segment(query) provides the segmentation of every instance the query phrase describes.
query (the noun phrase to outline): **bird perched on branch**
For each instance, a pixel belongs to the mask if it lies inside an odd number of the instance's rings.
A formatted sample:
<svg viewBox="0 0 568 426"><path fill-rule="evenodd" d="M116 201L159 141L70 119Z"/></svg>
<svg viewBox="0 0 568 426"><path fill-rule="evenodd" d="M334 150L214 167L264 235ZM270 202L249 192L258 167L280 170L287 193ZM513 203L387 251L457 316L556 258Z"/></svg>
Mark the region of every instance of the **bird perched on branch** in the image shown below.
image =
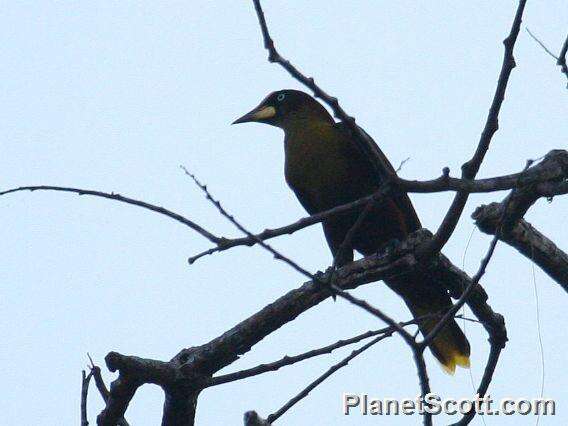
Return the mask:
<svg viewBox="0 0 568 426"><path fill-rule="evenodd" d="M395 171L389 161L370 137L364 142L352 132L346 123L336 122L324 107L310 95L296 90L280 90L270 94L254 109L232 123L257 122L280 127L285 132L285 173L286 181L308 213L315 214L363 198L377 191L383 181ZM334 265L341 266L353 260L353 250L357 251L366 256L375 253L392 240L401 240L421 227L419 220L408 196L402 192L383 198L367 208L363 207L325 219L322 223L325 236L334 258ZM386 284L402 297L415 318L447 311L453 305L446 290L432 279L414 271L403 276L386 280ZM454 373L456 365L468 368L470 349L469 342L453 318L440 332L430 345L431 351L447 372ZM419 322L420 330L425 336L435 325L439 318L431 317ZM349 233L357 221L359 225ZM364 216L357 220L365 210Z"/></svg>

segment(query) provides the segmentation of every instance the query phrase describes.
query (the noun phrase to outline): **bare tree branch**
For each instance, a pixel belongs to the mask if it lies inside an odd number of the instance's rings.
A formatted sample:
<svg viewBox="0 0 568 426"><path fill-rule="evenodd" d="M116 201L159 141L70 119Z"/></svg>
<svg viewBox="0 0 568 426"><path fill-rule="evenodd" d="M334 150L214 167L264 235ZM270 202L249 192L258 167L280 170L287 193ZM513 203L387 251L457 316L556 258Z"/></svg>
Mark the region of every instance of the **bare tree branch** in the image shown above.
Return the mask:
<svg viewBox="0 0 568 426"><path fill-rule="evenodd" d="M366 205L370 202L379 202L391 192L393 185L407 192L425 193L449 191L463 191L471 193L491 192L512 189L518 186L527 186L537 184L532 191L542 197L547 197L568 193L568 184L563 182L568 176L568 152L564 150L553 150L546 155L543 160L524 172L484 179L471 180L451 178L445 174L436 179L425 181L413 181L401 179L397 177L385 183L373 194L350 203L343 205L300 219L293 223L285 226L273 229L267 229L262 232L251 237L233 238L221 238L221 243L188 259L190 264L202 257L239 246L254 246L259 239L263 241L283 235L289 235L297 231L320 222L332 216L347 212Z"/></svg>
<svg viewBox="0 0 568 426"><path fill-rule="evenodd" d="M95 380L95 383L104 402L106 403L109 397L109 392L106 386L102 377L100 367L93 365L91 368L91 373L92 373Z"/></svg>
<svg viewBox="0 0 568 426"><path fill-rule="evenodd" d="M568 255L558 247L548 238L523 219L519 219L508 232L504 233L500 236L500 240L515 248L526 257L537 264L544 271L568 293ZM503 207L502 203L493 203L481 206L474 212L472 216L481 231L491 235L495 235L496 229L496 218L502 214Z"/></svg>
<svg viewBox="0 0 568 426"><path fill-rule="evenodd" d="M94 378L96 386L103 400L106 404L109 399L109 392L105 384L101 374L101 369L96 365L94 363L90 355L88 353L87 355L91 363L90 368L90 372L87 378L86 388L88 385L88 380L92 377ZM121 416L116 423L117 426L129 426L129 423ZM88 390L84 389L85 415L86 420L86 403L87 391ZM83 378L85 373L83 370ZM85 379L83 383L85 386ZM85 424L88 425L88 422ZM82 403L83 405L83 398ZM83 414L83 407L82 412Z"/></svg>
<svg viewBox="0 0 568 426"><path fill-rule="evenodd" d="M469 296L483 275L495 249L498 239L498 233L491 244L478 272L463 293L458 301L444 316L428 336L418 345L413 337L404 330L398 330L401 336L412 349L420 380L421 393L423 398L430 392L429 382L426 367L423 356L423 351L436 335L467 301ZM373 314L395 328L398 324L394 323L393 319L387 316L379 310L371 306L366 302L358 299L338 288L334 288L333 281L330 286L335 293ZM494 358L490 358L484 374L484 380L489 384L492 378L495 366L507 338L490 339ZM219 210L225 216L250 238L254 236L233 218L229 213L225 211L218 201L213 198L206 186L202 184L192 175L188 173L199 187L205 192L206 196ZM259 244L273 254L276 258L284 261L305 275L313 279L315 277L259 239ZM298 401L302 398L321 381L317 380L287 404L273 416L269 416L268 421L279 417ZM432 424L431 412L425 412L423 417L425 426ZM531 166L532 161L528 161L525 170ZM500 222L502 225L505 214L504 212ZM361 214L358 220L365 216ZM509 197L508 202L513 198Z"/></svg>
<svg viewBox="0 0 568 426"><path fill-rule="evenodd" d="M473 289L466 302L475 316L479 318L489 335L490 351L489 357L484 372L482 379L477 391L480 397L484 396L492 377L501 352L507 341L507 332L503 316L493 311L487 303L488 296L480 285L476 285L472 279L464 272L452 264L445 256L440 255L440 268L436 270L439 280L444 283L454 297L462 293L463 289L472 286ZM466 414L459 424L463 425L467 424L473 419L475 412Z"/></svg>
<svg viewBox="0 0 568 426"><path fill-rule="evenodd" d="M516 199L517 191L514 189L509 196L505 199L503 207L496 229L494 237L491 242L486 254L482 260L479 268L477 272L473 277L471 282L460 297L458 301L447 311L438 323L424 339L420 344L424 348L433 341L435 337L442 329L450 319L452 319L455 315L467 301L467 299L484 274L493 254L501 234L503 234L503 230L509 209ZM523 171L529 169L533 162L532 160L528 160Z"/></svg>
<svg viewBox="0 0 568 426"><path fill-rule="evenodd" d="M407 343L413 348L415 347L415 341L410 334L399 325L396 321L368 303L349 294L334 284L333 280L335 273L334 269L329 280L323 280L306 270L297 263L281 253L260 239L257 239L257 243L273 255L276 260L280 260L287 264L301 274L315 282L317 282L331 291L333 295L337 295L360 307L396 329ZM184 169L185 172L204 193L206 197L218 210L218 211L242 232L250 238L254 238L255 236L222 207L221 203L213 197L206 185L202 184L195 176Z"/></svg>
<svg viewBox="0 0 568 426"><path fill-rule="evenodd" d="M217 237L194 222L176 213L159 206L153 205L146 202L127 197L114 193L107 193L99 191L65 187L42 185L40 186L28 186L15 188L0 192L0 196L23 191L55 191L75 193L79 195L86 195L109 199L137 206L160 214L166 216L187 226L195 231L213 243L217 244L221 242L221 238Z"/></svg>
<svg viewBox="0 0 568 426"><path fill-rule="evenodd" d="M504 202L503 208L496 229L495 234L477 272L472 279L472 281L467 287L457 302L447 312L420 344L424 348L429 344L445 325L464 305L484 274L494 252L500 236L504 233L503 229L509 208L515 198L516 192L515 188ZM501 353L507 341L506 337L496 332L490 331L490 353L478 391L479 397L483 397L489 386L492 380L495 369ZM467 424L472 420L476 413L474 408L460 419L460 424ZM526 170L531 166L533 161L528 160L525 169Z"/></svg>
<svg viewBox="0 0 568 426"><path fill-rule="evenodd" d="M44 185L19 187L0 192L0 196L25 191L52 191L67 192L104 198L138 206L166 216L185 225L194 230L216 245L216 246L190 258L188 262L192 263L201 257L238 246L251 246L256 244L257 238L264 240L291 233L320 222L331 216L347 212L367 204L371 201L378 202L386 195L390 193L395 186L406 192L426 193L450 191L463 191L471 193L481 193L512 189L518 183L522 185L541 183L541 192L542 196L562 195L568 192L568 184L558 184L553 187L545 184L550 181L560 181L568 176L568 153L563 150L555 150L547 154L544 161L534 166L526 172L500 176L486 179L472 180L452 178L445 174L435 179L424 181L406 180L395 176L392 181L388 181L374 194L355 201L299 220L292 224L275 229L268 229L252 237L248 237L230 239L216 236L189 219L179 214L164 208L117 194L85 189Z"/></svg>
<svg viewBox="0 0 568 426"><path fill-rule="evenodd" d="M188 173L220 212L245 234L243 238L227 239L216 236L187 218L161 207L112 193L55 186L27 186L0 192L0 196L18 191L53 190L100 197L138 206L169 217L193 229L217 246L189 259L193 261L202 256L237 246L258 244L311 280L300 288L292 291L209 343L183 350L168 363L110 352L105 359L109 370L120 374L108 391L102 380L100 369L93 365L88 377L83 370L81 406L82 425L87 426L86 402L89 380L93 376L106 405L97 420L99 425L127 424L123 416L138 387L146 383L161 385L165 393L165 400L162 425L193 425L198 395L203 388L267 372L319 355L372 336L377 336L333 366L266 420L251 411L245 415L245 425L264 425L272 423L327 378L377 342L397 331L412 349L420 380L422 396L430 391L423 351L450 318L467 302L490 334L491 351L479 389L481 396L487 391L502 349L507 339L503 318L486 304L487 296L479 284L499 239L505 240L524 222L518 220L539 197L568 193L566 151L557 151L563 165L560 169L543 165L546 161L522 173L487 179L475 180L498 126L499 114L511 72L515 65L513 51L518 35L526 0L520 0L509 36L505 40L505 53L497 87L486 122L475 153L462 167L462 179L451 178L447 168L440 178L423 182L402 180L387 168L378 171L387 175L383 186L374 194L343 206L300 220L293 224L256 235L247 230L214 199L205 186ZM341 247L346 248L358 226L373 205L391 192L435 192L458 191L451 206L433 239L423 230L412 235L399 245L392 254L371 256L331 272L314 275L263 241L322 221L327 217L365 205L365 209L349 232ZM329 296L328 290L390 324L385 329L367 333L292 357L222 376L210 377L217 371L235 360L263 338ZM407 272L416 268L443 278L441 282L458 301L444 316L434 329L419 344L403 327L418 320L400 324L375 307L345 291L363 284ZM514 189L503 204L491 244L476 275L471 279L439 253L452 234L461 216L470 193L503 190ZM357 138L368 143L370 138L341 107L336 99L325 92L278 53L270 36L259 0L253 1L270 61L279 64L333 109L335 116L345 122ZM567 39L557 63L566 70ZM476 413L470 412L456 424L468 424ZM428 412L423 418L424 424L431 425L433 420ZM554 261L566 263L566 254ZM531 243L533 254L536 246Z"/></svg>
<svg viewBox="0 0 568 426"><path fill-rule="evenodd" d="M368 153L374 143L369 136L360 127L355 124L355 119L346 113L340 105L337 98L332 96L327 93L319 86L315 82L314 78L305 75L288 60L282 57L275 47L274 42L270 35L267 25L265 16L261 5L260 0L253 0L253 2L261 30L265 49L269 52L268 59L269 62L278 64L283 68L295 79L308 88L313 92L315 97L320 99L332 109L335 117L346 123L358 142L362 142L359 147L364 153ZM375 170L385 178L396 176L395 171L383 165L378 165Z"/></svg>
<svg viewBox="0 0 568 426"><path fill-rule="evenodd" d="M267 420L269 424L271 424L283 415L293 406L304 398L314 389L338 370L348 365L350 361L374 345L392 334L395 330L391 330L390 334L386 334L379 336L352 352L351 354L329 368L328 370L313 381L300 392L283 405L283 406L274 413L268 416Z"/></svg>
<svg viewBox="0 0 568 426"><path fill-rule="evenodd" d="M362 225L367 217L371 213L372 209L376 207L375 202L371 199L366 205L348 231L334 256L332 265L334 268L337 267L342 258L345 253L349 250L353 251L352 245L352 241L356 233Z"/></svg>
<svg viewBox="0 0 568 426"><path fill-rule="evenodd" d="M159 384L168 395L169 389L184 390L187 401L195 401L203 384L217 371L233 362L251 349L253 345L285 324L293 320L299 315L329 297L329 291L321 286L319 282L309 281L299 288L291 291L215 339L201 346L184 349L168 362L125 356L112 351L105 359L110 371L119 371L119 378L113 382L106 408L99 416L99 425L113 425L124 413L137 388L144 383ZM418 235L402 244L389 258L374 256L354 262L340 269L337 274L335 284L342 289L354 288L365 283L374 282L386 276L399 274L415 265L411 252L424 236ZM188 411L187 424L193 424L194 412Z"/></svg>
<svg viewBox="0 0 568 426"><path fill-rule="evenodd" d="M274 229L267 229L260 233L255 235L231 239L225 238L216 246L189 258L188 261L191 264L202 257L239 246L252 246L257 244L259 240L264 241L279 236L288 234L289 235L297 231L321 222L331 216L347 212L363 205L367 204L372 200L378 200L388 193L389 187L384 186L373 194L369 196L341 206L339 206L323 212L302 218L291 224Z"/></svg>
<svg viewBox="0 0 568 426"><path fill-rule="evenodd" d="M446 324L464 305L484 274L494 252L500 237L504 232L505 223L511 204L515 204L516 198L519 198L515 188L510 195L505 199L502 211L496 226L495 234L477 272L474 276L457 302L447 312L420 344L424 349L430 343ZM501 353L506 344L507 338L499 329L495 330L489 329L490 353L478 391L480 397L484 396L492 380L495 369ZM459 424L468 424L477 413L473 409L460 420ZM534 161L528 160L524 171L528 169Z"/></svg>
<svg viewBox="0 0 568 426"><path fill-rule="evenodd" d="M136 383L132 383L127 380L119 378L113 382L105 407L101 413L97 417L97 424L100 426L114 426L118 424L121 418L123 418L127 408L136 391L140 384Z"/></svg>
<svg viewBox="0 0 568 426"><path fill-rule="evenodd" d="M490 348L490 352L481 382L477 390L477 394L480 398L484 397L492 380L502 349L503 350L504 346L495 342L491 342ZM472 421L476 413L474 408L463 416L461 420L453 425L451 426L463 426L467 425Z"/></svg>
<svg viewBox="0 0 568 426"><path fill-rule="evenodd" d="M259 341L299 315L329 297L329 292L317 282L310 281L299 288L291 291L215 339L204 345L184 349L169 362L164 362L124 356L113 352L106 357L107 365L111 371L119 371L119 377L110 389L111 397L104 412L115 413L114 418L123 413L136 388L143 383L154 383L160 385L168 395L169 389L185 390L186 401L191 401L194 409L197 395L215 372L230 364L252 348ZM341 268L337 272L334 284L342 289L351 289L367 283L394 276L410 271L417 267L426 267L421 273L430 274L435 279L450 290L454 296L458 295L471 283L471 279L442 255L432 264L420 266L414 255L416 248L426 243L431 236L427 231L423 230L412 235L386 255L377 255L358 260ZM492 311L487 302L487 295L480 286L476 285L467 303L474 313L482 322L486 329L506 340L506 334L502 317ZM194 412L190 410L186 424L192 424Z"/></svg>
<svg viewBox="0 0 568 426"><path fill-rule="evenodd" d="M430 391L429 381L425 362L423 354L423 347L416 344L415 338L411 335L392 318L367 302L358 298L343 290L334 284L333 280L337 271L333 270L329 281L323 281L313 275L293 261L288 258L261 240L257 240L258 244L274 255L277 260L282 260L294 269L314 281L324 285L327 288L332 290L333 295L337 295L377 317L395 329L409 346L412 350L415 363L417 368L422 398L424 398ZM201 184L197 178L192 174L186 171L196 184L205 194L207 198L219 211L224 216L249 237L255 237L252 233L244 227L230 214L221 206L220 202L213 198L205 185ZM432 424L432 413L428 411L423 414L424 425L428 426ZM356 223L351 229L351 231L355 229L366 214L361 214ZM370 201L363 213L370 208L372 201Z"/></svg>
<svg viewBox="0 0 568 426"><path fill-rule="evenodd" d="M262 364L254 367L223 375L213 377L204 383L204 387L210 387L247 378L268 372L275 371L283 367L291 365L320 355L329 354L335 350L358 342L374 336L387 334L390 336L396 330L392 327L386 327L379 330L368 331L350 338L340 340L332 344L319 348L311 350L295 356L285 356L280 360L269 363ZM400 323L401 327L417 323L427 318L421 317Z"/></svg>
<svg viewBox="0 0 568 426"><path fill-rule="evenodd" d="M81 398L81 426L89 426L87 411L87 401L89 384L92 377L92 373L86 374L85 370L82 370L82 375Z"/></svg>
<svg viewBox="0 0 568 426"><path fill-rule="evenodd" d="M172 384L181 379L181 372L171 363L160 361L144 359L132 356L125 356L115 352L110 352L105 358L106 365L111 372L119 371L119 377L112 384L106 402L106 406L98 416L97 421L99 426L114 426L120 422L124 415L126 410L138 387L146 383L151 383L161 386L166 393L166 402L164 406L164 418L169 416L169 422L162 424L169 425L188 425L194 423L189 423L190 415L178 406L172 407L177 402L176 395L177 388L168 388ZM184 401L187 405L191 401Z"/></svg>
<svg viewBox="0 0 568 426"><path fill-rule="evenodd" d="M568 78L567 54L568 52L568 36L567 36L560 53L557 61L557 65L561 67L561 70L566 76Z"/></svg>
<svg viewBox="0 0 568 426"><path fill-rule="evenodd" d="M471 159L462 165L462 178L467 179L474 179L478 172L488 150L493 136L499 127L499 115L511 73L516 65L513 54L514 48L520 29L523 14L526 4L526 0L520 0L515 16L510 33L504 41L505 51L502 65L498 80L497 86L487 119L475 152ZM469 197L469 193L460 191L456 195L450 207L436 233L433 242L427 249L426 254L440 251L453 233Z"/></svg>
<svg viewBox="0 0 568 426"><path fill-rule="evenodd" d="M106 404L109 398L109 392L106 386L102 377L101 370L97 365L95 365L92 359L89 354L87 354L91 363L90 370L91 368L91 373L95 381L95 384L103 400ZM118 420L117 425L120 426L129 426L129 424L123 417Z"/></svg>
<svg viewBox="0 0 568 426"><path fill-rule="evenodd" d="M203 184L186 171L224 217L230 220L246 237L229 239L217 236L186 217L161 207L113 193L56 186L25 186L0 192L0 196L23 191L60 191L109 199L147 209L179 222L197 232L212 243L213 247L189 259L190 264L202 256L240 246L258 245L311 280L293 290L208 343L184 349L169 361L147 359L110 352L105 359L108 369L119 374L108 390L103 380L100 368L93 364L88 375L82 370L81 403L81 425L88 426L87 406L88 388L92 376L106 406L96 419L100 426L127 425L124 415L137 389L148 382L160 386L165 394L162 424L169 426L193 426L198 397L204 388L243 379L287 366L374 337L330 368L265 420L253 411L245 413L244 424L250 426L266 426L274 422L325 380L356 357L386 337L398 333L412 350L419 377L422 397L431 391L423 354L436 335L466 302L488 332L491 349L478 392L483 397L491 383L501 352L508 340L504 319L487 304L487 295L479 283L487 268L499 240L506 242L537 263L568 292L568 255L521 218L539 198L568 194L568 152L559 150L550 152L542 162L519 173L475 180L499 126L499 116L515 61L513 54L527 0L520 0L510 32L504 41L505 51L495 93L475 153L462 167L461 178L452 178L447 167L439 178L426 181L405 180L396 176L395 170L380 164L381 158L372 160L384 182L377 192L361 199L297 221L289 225L253 234L222 207ZM426 230L418 230L386 253L379 253L323 273L313 274L265 242L274 237L295 232L337 214L364 207L355 224L351 227L334 258L333 267L344 250L350 248L352 237L374 205L388 196L409 192L428 193L455 190L455 197L435 235ZM265 337L327 298L330 294L339 296L387 323L389 327L368 332L307 352L225 375L211 376L247 352ZM420 343L403 327L419 322L423 317L400 323L370 304L346 291L364 284L400 275L413 270L435 278L458 301L449 311L440 313L441 319L430 333ZM476 274L471 279L440 252L455 230L471 193L513 190L503 202L479 208L474 215L479 229L494 236ZM279 54L270 35L260 0L253 0L269 61L279 64L294 78L309 88L333 110L335 117L346 123L363 151L372 149L373 141L341 107L337 99L327 93ZM568 37L557 57L529 31L530 35L550 54L568 77L566 61ZM455 425L467 425L476 415L472 409ZM432 425L431 413L424 413L424 425Z"/></svg>

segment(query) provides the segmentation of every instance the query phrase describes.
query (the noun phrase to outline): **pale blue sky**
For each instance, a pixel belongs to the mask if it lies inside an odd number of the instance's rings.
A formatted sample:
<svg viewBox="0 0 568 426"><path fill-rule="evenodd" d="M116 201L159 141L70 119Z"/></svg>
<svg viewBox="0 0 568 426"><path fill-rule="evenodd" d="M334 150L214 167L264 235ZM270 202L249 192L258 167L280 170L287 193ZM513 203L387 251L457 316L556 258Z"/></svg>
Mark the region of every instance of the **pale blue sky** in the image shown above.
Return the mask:
<svg viewBox="0 0 568 426"><path fill-rule="evenodd" d="M229 123L252 107L271 90L300 87L281 69L267 63L251 2L170 1L36 2L3 2L0 8L0 140L0 189L29 184L65 185L118 192L171 208L226 236L239 235L207 202L177 166L184 164L201 178L226 207L254 231L285 224L305 215L283 180L282 134L277 129L258 125L231 127ZM181 348L208 341L303 281L302 277L258 248L240 248L187 265L186 258L209 246L204 239L175 222L139 209L104 200L54 193L26 193L0 198L0 284L0 425L72 425L79 421L80 374L90 353L101 366L108 350L166 360ZM516 6L515 1L275 1L265 2L267 18L280 51L337 97L375 139L395 164L410 156L401 173L406 178L435 178L446 165L456 174L475 147L492 97L503 53L501 42L508 32ZM565 148L568 133L566 81L551 59L522 31L516 49L517 67L513 72L497 135L479 176L518 172L528 158L537 158L554 148ZM483 281L493 307L506 316L510 339L489 392L495 397L538 397L541 377L531 264L513 250L500 245ZM340 402L342 392L365 392L377 397L414 397L419 390L410 352L396 336L381 343L332 377L288 413L279 423L341 425L418 423L420 419L342 417ZM243 412L252 408L269 415L348 350L249 380L206 390L200 395L197 418L198 425L240 424ZM266 362L380 326L375 319L342 301L327 301L264 340L227 371ZM545 396L558 399L558 416L541 420L541 425L559 425L568 422L566 383L566 294L537 268L546 373ZM564 0L529 1L523 22L557 52L568 30L568 9ZM275 240L274 245L312 271L325 268L331 259L319 227ZM539 201L527 218L567 250L566 199L552 202ZM160 389L148 385L139 390L126 415L133 425L158 425L163 401ZM473 392L465 369L447 377L428 353L432 389L446 397L465 397ZM443 252L459 265L473 224L469 216L477 205L504 197L504 193L472 197L456 233ZM424 226L435 230L452 199L448 194L412 196ZM402 302L380 283L355 291L400 320L410 318ZM474 378L479 379L488 351L485 331L468 323ZM490 239L476 231L465 260L466 270L474 273ZM533 424L535 418L487 418L487 425ZM94 390L89 396L89 412L92 423L103 404Z"/></svg>

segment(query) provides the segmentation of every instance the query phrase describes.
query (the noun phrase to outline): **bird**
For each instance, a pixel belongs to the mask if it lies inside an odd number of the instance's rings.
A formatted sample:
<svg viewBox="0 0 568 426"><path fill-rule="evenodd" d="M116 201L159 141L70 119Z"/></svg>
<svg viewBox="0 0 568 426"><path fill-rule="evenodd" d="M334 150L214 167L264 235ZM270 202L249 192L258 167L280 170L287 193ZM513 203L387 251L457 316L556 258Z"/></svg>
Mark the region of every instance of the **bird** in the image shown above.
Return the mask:
<svg viewBox="0 0 568 426"><path fill-rule="evenodd" d="M365 133L367 142L362 142L346 122L335 120L323 105L307 93L298 90L286 89L273 92L264 98L257 107L233 122L233 124L252 122L267 124L284 130L285 180L305 210L311 215L363 198L376 192L387 177L396 172L387 158L370 136ZM355 250L366 257L388 247L396 240L401 241L411 233L421 228L418 216L407 194L398 192L387 196L372 205L352 235L348 247L344 244L347 235L363 211L364 207L326 218L322 223L323 232L334 259L334 266L341 267L353 261ZM451 308L452 302L447 291L432 278L413 271L400 276L386 279L385 283L401 297L415 318L426 317L417 323L422 334L427 335L437 323L437 315ZM447 373L454 374L456 366L469 368L470 345L466 337L454 319L451 319L432 341L429 347L432 353Z"/></svg>

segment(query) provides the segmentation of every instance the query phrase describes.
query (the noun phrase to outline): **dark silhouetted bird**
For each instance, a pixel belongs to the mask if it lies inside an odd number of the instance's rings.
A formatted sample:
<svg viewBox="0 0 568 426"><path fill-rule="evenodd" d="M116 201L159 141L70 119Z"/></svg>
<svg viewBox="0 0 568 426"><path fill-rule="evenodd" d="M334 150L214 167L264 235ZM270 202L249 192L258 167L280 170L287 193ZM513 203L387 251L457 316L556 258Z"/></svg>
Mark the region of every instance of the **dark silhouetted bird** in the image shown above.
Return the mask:
<svg viewBox="0 0 568 426"><path fill-rule="evenodd" d="M254 109L233 123L258 122L280 127L285 132L285 173L286 181L308 213L313 214L368 196L377 190L389 172L394 173L393 167L375 143L359 142L344 122L337 123L323 106L308 94L295 90L282 90L271 93ZM347 234L361 213L363 208L331 217L322 223L326 239L339 267L353 260L353 249L366 256L377 252L393 239L402 240L409 234L421 228L419 220L407 194L396 194L376 203L353 235L350 246L339 250ZM403 276L386 280L387 285L403 298L415 318L448 310L452 305L451 299L445 290L432 279L413 271ZM429 347L447 372L454 373L456 365L468 367L470 350L468 340L453 319L437 336ZM426 335L437 323L437 318L431 318L420 322L420 331Z"/></svg>

